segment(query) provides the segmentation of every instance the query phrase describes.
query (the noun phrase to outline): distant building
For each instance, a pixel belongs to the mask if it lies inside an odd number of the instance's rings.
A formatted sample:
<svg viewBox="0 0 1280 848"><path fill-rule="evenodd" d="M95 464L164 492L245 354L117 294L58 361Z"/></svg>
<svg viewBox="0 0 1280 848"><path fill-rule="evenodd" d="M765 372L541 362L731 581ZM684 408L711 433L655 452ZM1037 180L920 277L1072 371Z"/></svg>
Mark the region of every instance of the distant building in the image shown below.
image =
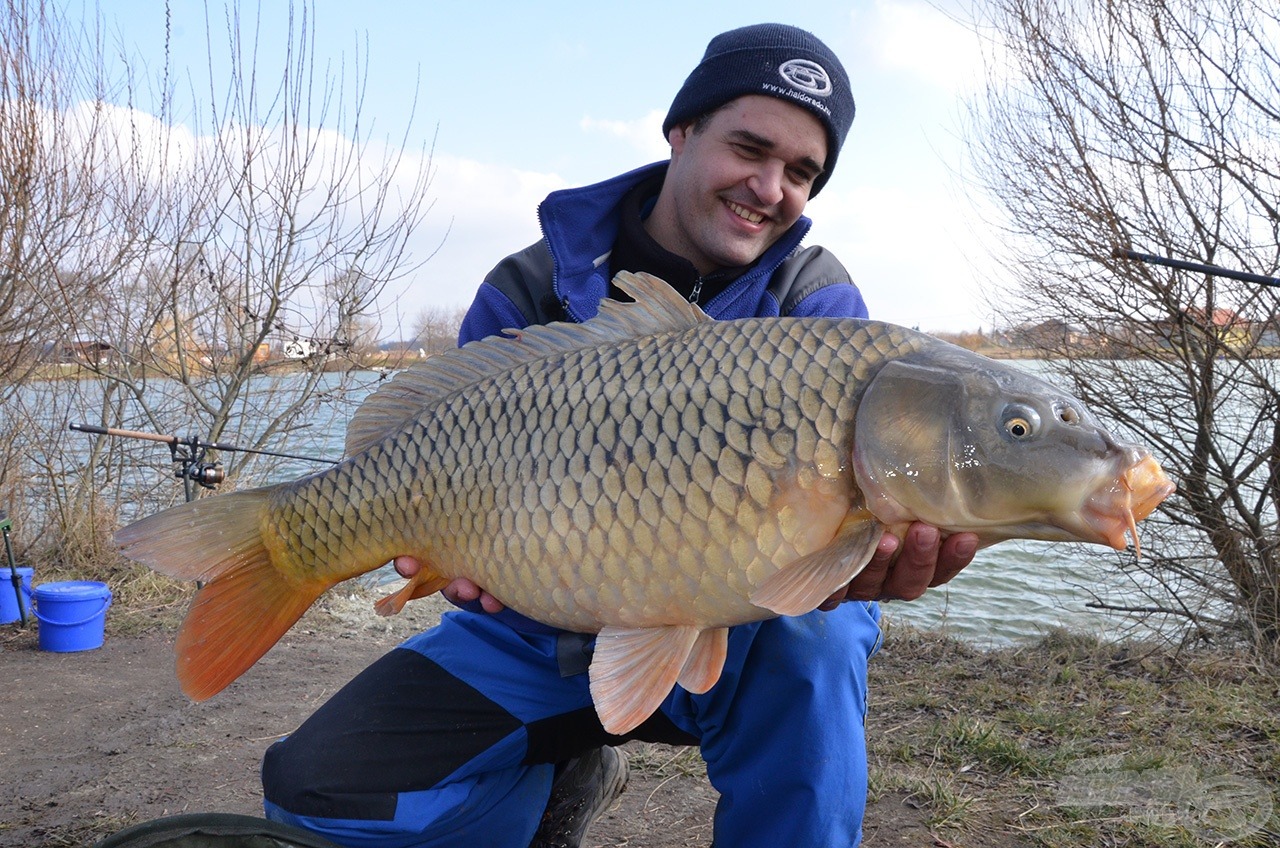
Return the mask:
<svg viewBox="0 0 1280 848"><path fill-rule="evenodd" d="M1234 350L1246 348L1253 344L1256 334L1249 321L1234 311L1226 308L1216 308L1211 311L1198 308L1192 308L1183 311L1178 321L1163 322L1170 330L1170 338L1178 338L1178 330L1184 333L1202 333L1214 337L1223 346Z"/></svg>
<svg viewBox="0 0 1280 848"><path fill-rule="evenodd" d="M98 340L80 339L60 342L55 345L56 355L56 361L67 363L77 363L98 366L102 364L114 349L112 345Z"/></svg>
<svg viewBox="0 0 1280 848"><path fill-rule="evenodd" d="M1010 329L1007 333L1008 340L1013 346L1044 350L1059 351L1080 347L1087 337L1085 331L1078 326L1056 319L1050 319L1036 324L1025 324Z"/></svg>
<svg viewBox="0 0 1280 848"><path fill-rule="evenodd" d="M1255 323L1252 328L1257 348L1261 351L1275 355L1280 355L1280 317L1275 317L1267 321Z"/></svg>

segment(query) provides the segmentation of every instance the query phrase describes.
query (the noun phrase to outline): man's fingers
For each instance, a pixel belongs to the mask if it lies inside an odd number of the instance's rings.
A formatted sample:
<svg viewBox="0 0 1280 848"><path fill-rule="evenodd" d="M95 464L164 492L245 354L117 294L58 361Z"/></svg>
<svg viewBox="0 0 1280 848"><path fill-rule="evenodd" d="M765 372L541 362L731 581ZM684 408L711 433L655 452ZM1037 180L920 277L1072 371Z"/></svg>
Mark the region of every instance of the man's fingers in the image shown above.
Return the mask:
<svg viewBox="0 0 1280 848"><path fill-rule="evenodd" d="M466 578L456 578L441 591L448 600L456 605L460 605L476 601L481 598L482 593L480 588L472 581Z"/></svg>
<svg viewBox="0 0 1280 848"><path fill-rule="evenodd" d="M937 560L937 567L930 585L934 587L947 583L972 562L977 550L978 537L971 533L959 533L949 537L942 543Z"/></svg>
<svg viewBox="0 0 1280 848"><path fill-rule="evenodd" d="M917 522L909 528L900 551L881 588L880 598L899 600L913 600L924 594L934 578L941 541L940 534L937 528Z"/></svg>

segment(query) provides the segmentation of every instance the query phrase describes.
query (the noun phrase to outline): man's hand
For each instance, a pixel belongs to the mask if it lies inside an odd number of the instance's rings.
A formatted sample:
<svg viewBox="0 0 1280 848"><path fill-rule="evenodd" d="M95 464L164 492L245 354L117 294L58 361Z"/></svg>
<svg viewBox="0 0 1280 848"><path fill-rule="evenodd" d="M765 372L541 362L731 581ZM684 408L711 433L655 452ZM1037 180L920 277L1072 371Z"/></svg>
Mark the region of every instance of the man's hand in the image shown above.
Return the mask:
<svg viewBox="0 0 1280 848"><path fill-rule="evenodd" d="M457 578L441 591L448 600L456 605L461 605L479 600L482 609L489 613L496 613L504 609L504 605L489 593L484 591L468 578ZM408 556L399 556L394 559L394 568L402 577L410 578L420 570L421 565L415 558Z"/></svg>
<svg viewBox="0 0 1280 848"><path fill-rule="evenodd" d="M909 527L902 544L893 534L884 533L871 560L849 585L830 596L818 609L830 610L847 600L913 600L923 595L926 589L944 584L950 580L971 562L977 550L978 537L971 533L957 533L942 541L938 528L917 521Z"/></svg>

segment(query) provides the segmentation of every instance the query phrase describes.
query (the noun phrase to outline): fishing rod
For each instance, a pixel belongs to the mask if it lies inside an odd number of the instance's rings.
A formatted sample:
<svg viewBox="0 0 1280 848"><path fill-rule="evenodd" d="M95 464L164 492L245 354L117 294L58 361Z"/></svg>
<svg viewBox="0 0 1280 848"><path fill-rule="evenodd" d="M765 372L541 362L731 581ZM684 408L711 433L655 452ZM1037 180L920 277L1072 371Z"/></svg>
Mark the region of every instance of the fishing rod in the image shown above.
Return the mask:
<svg viewBox="0 0 1280 848"><path fill-rule="evenodd" d="M194 436L183 439L177 436L82 424L69 424L71 430L93 434L160 442L168 444L173 462L177 468L174 476L183 480L187 501L193 500L193 483L211 490L225 480L225 472L221 462L207 461L206 457L209 450L246 453L322 463L335 464L335 460L290 453L242 447L220 442L206 441Z"/></svg>
<svg viewBox="0 0 1280 848"><path fill-rule="evenodd" d="M0 530L3 534L3 541L10 574L10 578L15 594L22 627L25 628L28 624L27 612L22 583L22 577L18 572L11 544L10 535L12 523L4 509L0 509Z"/></svg>
<svg viewBox="0 0 1280 848"><path fill-rule="evenodd" d="M1118 247L1114 247L1112 253L1113 258L1129 260L1166 266L1178 269L1218 276L1274 287L1280 287L1280 278L1233 270L1218 266L1162 257Z"/></svg>

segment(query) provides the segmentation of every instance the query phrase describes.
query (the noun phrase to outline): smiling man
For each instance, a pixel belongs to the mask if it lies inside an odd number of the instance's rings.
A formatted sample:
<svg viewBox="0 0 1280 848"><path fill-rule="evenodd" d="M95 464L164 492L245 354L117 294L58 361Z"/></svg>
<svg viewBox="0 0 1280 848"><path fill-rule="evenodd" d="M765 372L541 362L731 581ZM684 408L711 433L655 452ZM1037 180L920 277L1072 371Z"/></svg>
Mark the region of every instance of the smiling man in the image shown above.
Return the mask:
<svg viewBox="0 0 1280 848"><path fill-rule="evenodd" d="M651 215L644 222L645 231L660 245L689 261L701 276L723 269L748 266L788 232L800 218L816 180L824 171L827 141L822 125L815 116L777 99L761 95L744 95L691 123L673 125L668 134L672 152L664 183Z"/></svg>
<svg viewBox="0 0 1280 848"><path fill-rule="evenodd" d="M855 113L846 72L824 43L796 27L766 23L719 34L679 91L664 123L671 159L586 187L554 192L538 208L544 239L500 262L483 283L461 329L461 343L512 328L558 320L583 321L595 315L603 298L623 296L609 282L618 271L649 272L665 279L716 319L768 316L867 316L862 297L839 262L821 247L800 247L811 223L801 213L830 177ZM579 846L591 822L617 797L626 781L626 760L600 725L591 701L586 673L594 643L592 635L560 632L515 614L473 583L459 579L444 594L462 607L371 666L266 755L263 771L266 811L273 818L310 828L348 846ZM940 540L936 528L915 524L902 544L888 535L862 574L813 613L733 627L721 681L701 696L676 687L656 714L625 737L700 746L712 783L719 792L713 843L722 846L850 846L860 839L867 787L864 731L867 662L879 643L877 598L911 599L955 576L972 558L977 540L969 533ZM407 577L419 564L404 556L395 565Z"/></svg>

